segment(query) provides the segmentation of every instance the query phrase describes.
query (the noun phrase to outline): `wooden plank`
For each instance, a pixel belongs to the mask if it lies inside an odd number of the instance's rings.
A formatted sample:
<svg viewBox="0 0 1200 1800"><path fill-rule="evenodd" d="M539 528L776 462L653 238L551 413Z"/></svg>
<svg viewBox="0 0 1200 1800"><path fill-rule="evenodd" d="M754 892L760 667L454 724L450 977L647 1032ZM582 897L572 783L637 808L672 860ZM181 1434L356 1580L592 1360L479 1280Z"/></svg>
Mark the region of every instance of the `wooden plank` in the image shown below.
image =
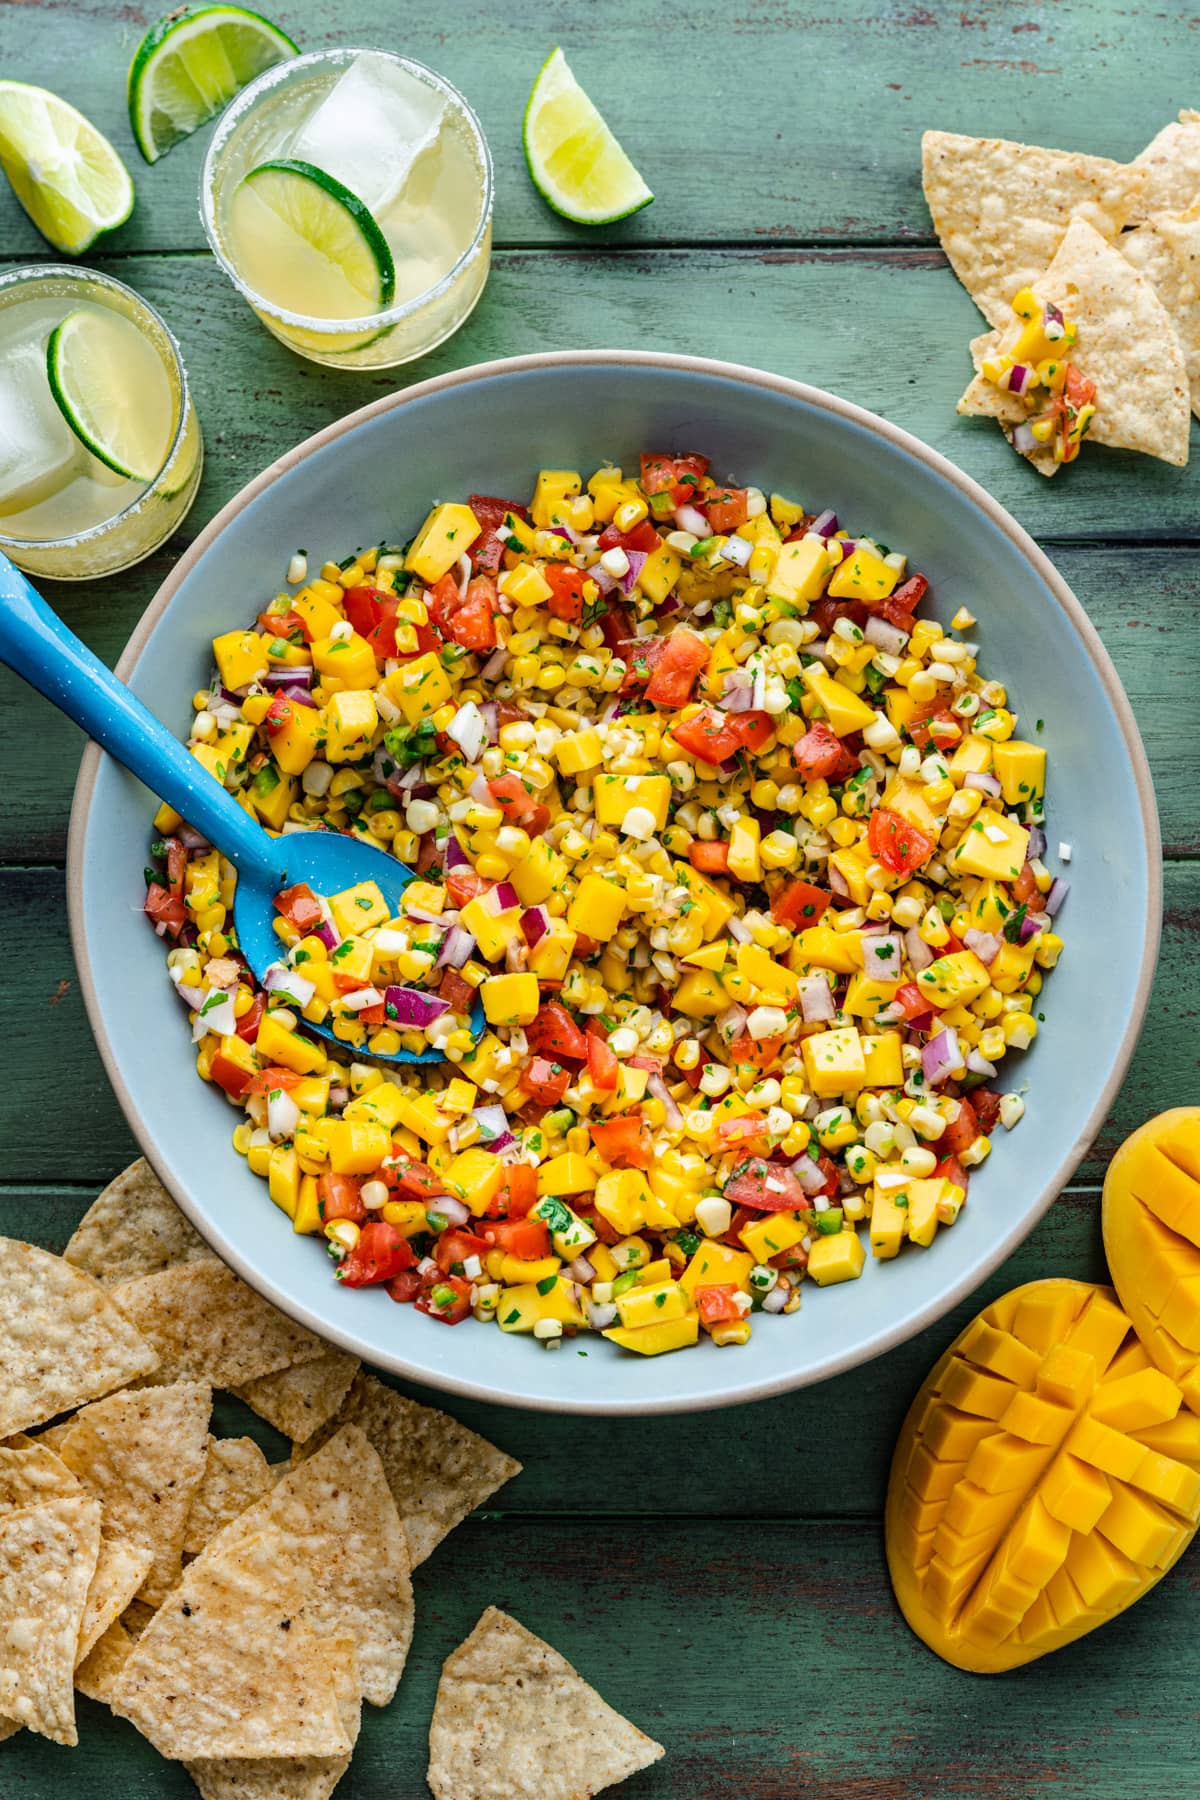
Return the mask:
<svg viewBox="0 0 1200 1800"><path fill-rule="evenodd" d="M935 1326L879 1360L815 1388L710 1415L621 1420L545 1414L497 1407L405 1383L394 1384L423 1403L444 1408L524 1462L522 1477L500 1492L486 1510L512 1516L584 1513L644 1517L665 1514L770 1518L874 1516L880 1511L892 1446L912 1395L945 1347L974 1314L1004 1291L1050 1273L1091 1280L1106 1279L1099 1231L1098 1190L1081 1188L1065 1194L1021 1247L976 1293ZM93 1189L0 1188L0 1236L28 1237L59 1252L93 1196ZM221 1431L257 1435L272 1460L286 1453L287 1445L236 1401L222 1399ZM803 1315L783 1322L761 1320L755 1330L782 1333L813 1328ZM704 1482L680 1477L702 1455ZM827 1454L831 1425L837 1437L838 1456Z"/></svg>
<svg viewBox="0 0 1200 1800"><path fill-rule="evenodd" d="M1179 1800L1200 1790L1200 1752L1188 1724L1194 1715L1195 1561L1187 1557L1144 1602L1078 1644L996 1681L969 1676L940 1662L912 1636L892 1601L876 1522L761 1524L742 1519L607 1521L559 1512L552 1520L473 1522L464 1526L417 1572L414 1644L397 1698L385 1712L364 1709L363 1730L345 1788L357 1800L413 1800L424 1791L428 1728L441 1664L489 1603L499 1605L556 1646L609 1701L665 1745L666 1759L619 1787L621 1800L798 1800L1093 1800ZM25 1732L4 1747L5 1794L24 1800L72 1791L107 1792L132 1800L189 1800L195 1793L181 1765L162 1763L131 1728L91 1702L79 1703L81 1751L72 1753ZM705 1444L688 1472L706 1471L711 1455Z"/></svg>
<svg viewBox="0 0 1200 1800"><path fill-rule="evenodd" d="M1200 783L1200 738L1183 728L1200 683L1200 635L1194 626L1200 604L1200 566L1194 553L1182 549L1064 546L1055 553L1058 566L1084 602L1105 641L1133 705L1154 773L1166 855L1175 857L1200 855L1200 822L1195 799ZM61 862L65 854L69 806L83 740L81 734L7 670L0 668L0 765L6 772L4 806L0 818L0 863ZM166 551L139 569L99 586L46 586L64 620L111 664L170 564ZM1047 731L1053 768L1053 720ZM230 622L241 617L234 605Z"/></svg>
<svg viewBox="0 0 1200 1800"><path fill-rule="evenodd" d="M68 941L62 874L58 870L8 870L0 872L0 939L7 947L6 979L0 986L0 1040L7 1048L9 1074L0 1093L0 1142L6 1150L5 1176L10 1182L55 1184L106 1180L133 1156L133 1142L105 1079L87 1028ZM1152 1114L1171 1106L1195 1102L1200 1059L1194 1022L1200 1004L1200 864L1168 864L1163 949L1149 1015L1154 1025L1143 1036L1119 1099L1078 1179L1096 1180L1122 1138ZM1081 944L1067 954L1088 954Z"/></svg>
<svg viewBox="0 0 1200 1800"><path fill-rule="evenodd" d="M928 237L930 228L920 189L920 135L927 126L1057 143L1072 149L1130 158L1190 99L1176 73L1193 65L1195 48L1186 9L1059 7L1046 17L1022 0L964 8L955 0L846 1L834 13L803 0L753 0L716 24L707 14L680 14L669 32L653 30L637 4L558 7L531 31L528 11L461 0L405 15L402 29L388 0L362 0L352 8L320 9L313 0L282 0L270 13L307 50L350 41L399 48L436 68L461 88L480 115L496 163L498 242L567 244L584 236L551 213L530 185L520 148L522 115L537 68L555 42L561 44L658 196L653 207L610 235L635 242ZM154 9L85 0L64 13L47 0L0 8L0 65L22 79L51 86L88 111L124 155L138 185L138 208L113 243L122 250L202 247L196 197L207 131L147 170L131 141L124 100L128 61ZM37 256L45 248L6 190L0 198L0 240L14 255Z"/></svg>

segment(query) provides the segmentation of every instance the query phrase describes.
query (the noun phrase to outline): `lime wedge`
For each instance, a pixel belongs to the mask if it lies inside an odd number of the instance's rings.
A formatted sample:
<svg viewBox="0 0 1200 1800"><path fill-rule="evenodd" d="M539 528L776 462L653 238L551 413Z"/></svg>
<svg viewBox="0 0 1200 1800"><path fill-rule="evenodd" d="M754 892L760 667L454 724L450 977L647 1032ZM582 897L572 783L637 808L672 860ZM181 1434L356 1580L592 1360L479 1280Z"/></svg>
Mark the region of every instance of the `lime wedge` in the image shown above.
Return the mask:
<svg viewBox="0 0 1200 1800"><path fill-rule="evenodd" d="M383 310L394 299L395 265L387 240L369 209L348 187L311 163L293 158L264 162L244 178L231 211L231 243L242 274L263 297L292 311L322 319L355 318Z"/></svg>
<svg viewBox="0 0 1200 1800"><path fill-rule="evenodd" d="M523 125L523 144L528 169L535 186L551 207L565 217L580 224L610 223L627 217L650 204L654 197L591 100L577 82L561 50L556 48L541 68L528 101Z"/></svg>
<svg viewBox="0 0 1200 1800"><path fill-rule="evenodd" d="M82 255L102 232L114 229L128 218L134 206L134 185L121 159L107 139L76 109L49 90L5 79L0 82L0 165L33 223L58 250L69 255Z"/></svg>
<svg viewBox="0 0 1200 1800"><path fill-rule="evenodd" d="M158 474L166 456L175 422L168 379L156 352L133 322L105 308L86 306L69 313L52 332L47 345L47 376L53 398L74 435L94 456L117 475L148 483Z"/></svg>
<svg viewBox="0 0 1200 1800"><path fill-rule="evenodd" d="M135 52L128 74L128 103L132 132L144 158L151 163L222 110L242 88L265 70L298 54L298 46L284 32L256 13L230 4L193 8L183 7L168 14L148 31Z"/></svg>

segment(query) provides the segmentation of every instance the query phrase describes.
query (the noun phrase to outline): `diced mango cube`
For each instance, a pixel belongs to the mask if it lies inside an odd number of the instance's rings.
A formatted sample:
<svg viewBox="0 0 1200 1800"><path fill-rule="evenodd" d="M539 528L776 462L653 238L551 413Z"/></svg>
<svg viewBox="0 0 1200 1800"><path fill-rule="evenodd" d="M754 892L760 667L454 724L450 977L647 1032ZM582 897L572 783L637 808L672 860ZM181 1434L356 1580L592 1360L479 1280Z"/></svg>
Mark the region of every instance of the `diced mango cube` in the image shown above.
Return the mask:
<svg viewBox="0 0 1200 1800"><path fill-rule="evenodd" d="M875 708L862 700L848 687L827 673L820 664L813 662L804 667L801 680L823 710L830 729L840 737L864 730L875 719Z"/></svg>
<svg viewBox="0 0 1200 1800"><path fill-rule="evenodd" d="M577 932L584 933L600 942L608 942L616 932L625 911L625 896L620 886L598 874L588 873L583 876L566 914L568 925Z"/></svg>
<svg viewBox="0 0 1200 1800"><path fill-rule="evenodd" d="M821 1098L832 1097L860 1089L865 1083L866 1069L861 1037L856 1027L845 1027L819 1033L804 1039L802 1049L806 1073L812 1093Z"/></svg>
<svg viewBox="0 0 1200 1800"><path fill-rule="evenodd" d="M384 923L389 918L389 908L377 883L369 879L329 897L329 905L339 932L345 938ZM366 979L370 972L370 946L367 945L367 967L361 972ZM355 969L344 972L360 972Z"/></svg>
<svg viewBox="0 0 1200 1800"><path fill-rule="evenodd" d="M871 552L860 548L844 559L830 581L828 591L831 597L848 600L877 601L887 597L893 592L900 578L900 571Z"/></svg>
<svg viewBox="0 0 1200 1800"><path fill-rule="evenodd" d="M409 726L416 726L429 717L451 697L451 684L436 653L429 652L404 663L386 678L385 686L390 697L400 708Z"/></svg>
<svg viewBox="0 0 1200 1800"><path fill-rule="evenodd" d="M540 1002L540 989L536 975L526 972L490 976L483 981L480 989L486 1018L492 1025L517 1026L531 1023L537 1014Z"/></svg>
<svg viewBox="0 0 1200 1800"><path fill-rule="evenodd" d="M267 671L268 663L266 651L267 639L254 631L233 630L213 638L213 653L222 684L233 691L247 686Z"/></svg>
<svg viewBox="0 0 1200 1800"><path fill-rule="evenodd" d="M405 567L430 586L436 583L472 545L480 533L482 527L468 505L456 503L445 503L434 507L424 521L406 556Z"/></svg>
<svg viewBox="0 0 1200 1800"><path fill-rule="evenodd" d="M954 874L975 875L1000 881L1016 880L1028 855L1029 831L1001 813L990 809L978 814L968 825L958 843L949 854L949 867Z"/></svg>
<svg viewBox="0 0 1200 1800"><path fill-rule="evenodd" d="M840 1233L819 1236L813 1243L808 1256L807 1273L820 1287L859 1278L865 1265L865 1252L861 1241L854 1231L844 1230Z"/></svg>

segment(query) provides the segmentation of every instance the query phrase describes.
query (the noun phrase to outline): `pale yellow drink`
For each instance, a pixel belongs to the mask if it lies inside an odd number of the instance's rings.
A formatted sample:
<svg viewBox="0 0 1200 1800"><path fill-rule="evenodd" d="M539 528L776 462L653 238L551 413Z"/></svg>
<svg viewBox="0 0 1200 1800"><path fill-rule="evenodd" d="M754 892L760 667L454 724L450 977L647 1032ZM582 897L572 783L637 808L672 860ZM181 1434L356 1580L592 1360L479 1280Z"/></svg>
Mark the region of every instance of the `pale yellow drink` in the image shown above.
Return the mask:
<svg viewBox="0 0 1200 1800"><path fill-rule="evenodd" d="M202 464L201 438L178 348L159 315L131 290L107 276L63 265L22 269L0 279L0 549L28 573L72 581L111 574L147 556L175 529L194 499ZM58 365L50 351L58 332Z"/></svg>
<svg viewBox="0 0 1200 1800"><path fill-rule="evenodd" d="M424 66L382 51L348 50L311 53L271 69L245 90L220 120L204 167L201 210L213 250L267 328L301 355L339 368L391 367L424 354L456 330L475 306L489 273L493 174L486 142L471 110L453 88ZM380 265L364 250L358 285L337 257L314 245L273 200L264 200L257 172L282 160L318 170L360 202L381 239L390 268L384 285Z"/></svg>

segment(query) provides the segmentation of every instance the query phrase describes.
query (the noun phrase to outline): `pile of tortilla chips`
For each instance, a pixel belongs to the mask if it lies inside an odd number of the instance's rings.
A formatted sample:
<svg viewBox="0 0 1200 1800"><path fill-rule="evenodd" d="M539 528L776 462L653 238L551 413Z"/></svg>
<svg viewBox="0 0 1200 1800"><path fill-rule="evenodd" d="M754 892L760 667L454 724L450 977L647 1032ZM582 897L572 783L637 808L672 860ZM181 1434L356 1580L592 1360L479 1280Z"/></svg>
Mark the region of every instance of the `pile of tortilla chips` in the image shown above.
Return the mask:
<svg viewBox="0 0 1200 1800"><path fill-rule="evenodd" d="M26 1727L67 1745L77 1743L76 1689L131 1722L164 1757L183 1762L205 1800L327 1800L349 1765L364 1703L387 1705L403 1673L415 1622L411 1570L521 1467L448 1415L402 1397L271 1307L211 1254L144 1161L113 1181L88 1212L61 1257L0 1238L0 1740ZM662 1756L662 1749L611 1710L556 1652L491 1609L444 1669L430 1741L430 1785L453 1800L539 1800L590 1795ZM227 1388L293 1442L290 1462L272 1465L253 1438L212 1435L213 1389Z"/></svg>
<svg viewBox="0 0 1200 1800"><path fill-rule="evenodd" d="M930 131L923 137L923 181L933 223L953 269L994 329L971 344L977 372L983 360L1012 347L1022 327L1011 311L1013 296L1024 287L1078 323L1078 339L1070 360L1096 385L1096 413L1089 436L1098 443L1133 449L1182 467L1188 458L1189 407L1200 416L1200 113L1185 110L1130 164L1029 145ZM958 412L996 417L1008 435L1028 414L1020 399L977 375L959 401ZM1028 457L1043 474L1053 475L1062 464L1040 445Z"/></svg>

